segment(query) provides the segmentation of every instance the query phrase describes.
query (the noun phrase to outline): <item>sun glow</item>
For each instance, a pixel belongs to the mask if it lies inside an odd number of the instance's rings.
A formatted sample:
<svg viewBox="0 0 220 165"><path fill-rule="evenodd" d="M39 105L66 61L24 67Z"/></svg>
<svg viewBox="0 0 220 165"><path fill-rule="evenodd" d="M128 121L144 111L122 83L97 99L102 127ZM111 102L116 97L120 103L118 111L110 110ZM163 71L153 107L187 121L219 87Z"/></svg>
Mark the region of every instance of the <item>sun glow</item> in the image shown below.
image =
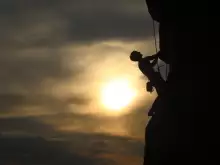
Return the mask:
<svg viewBox="0 0 220 165"><path fill-rule="evenodd" d="M120 79L111 81L104 86L102 90L102 104L108 109L114 111L120 111L131 103L134 98L136 94L135 90L131 87L128 80L118 80Z"/></svg>

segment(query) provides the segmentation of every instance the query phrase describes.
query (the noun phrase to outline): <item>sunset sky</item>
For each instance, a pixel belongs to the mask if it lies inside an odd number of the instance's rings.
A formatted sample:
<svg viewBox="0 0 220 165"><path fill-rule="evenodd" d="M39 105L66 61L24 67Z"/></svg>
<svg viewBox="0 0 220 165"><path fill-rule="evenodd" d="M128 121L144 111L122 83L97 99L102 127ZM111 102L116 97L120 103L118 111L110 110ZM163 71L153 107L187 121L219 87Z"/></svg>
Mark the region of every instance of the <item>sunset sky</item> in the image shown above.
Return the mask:
<svg viewBox="0 0 220 165"><path fill-rule="evenodd" d="M39 136L51 141L50 139L63 140L72 144L71 150L85 159L94 159L94 164L118 164L127 162L131 164L141 164L144 144L144 130L148 119L147 113L155 97L155 93L151 94L146 92L146 80L138 69L137 65L129 60L130 51L137 50L146 55L151 55L155 53L153 35L152 22L144 0L27 0L0 0L1 37L0 48L0 131L6 137L28 136L27 137Z"/></svg>

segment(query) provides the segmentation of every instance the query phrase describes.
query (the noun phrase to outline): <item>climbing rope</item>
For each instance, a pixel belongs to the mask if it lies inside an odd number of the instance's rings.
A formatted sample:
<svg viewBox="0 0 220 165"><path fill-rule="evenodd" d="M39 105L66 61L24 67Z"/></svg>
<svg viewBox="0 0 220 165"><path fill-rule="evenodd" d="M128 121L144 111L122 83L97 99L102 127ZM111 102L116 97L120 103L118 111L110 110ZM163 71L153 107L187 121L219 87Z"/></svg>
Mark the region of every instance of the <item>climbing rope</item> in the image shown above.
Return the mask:
<svg viewBox="0 0 220 165"><path fill-rule="evenodd" d="M156 54L158 53L157 45L157 41L156 34L155 24L154 20L152 20L153 22L153 28L154 38L154 42L155 46ZM158 62L158 58L157 61L157 68L158 72L160 72L160 68Z"/></svg>
<svg viewBox="0 0 220 165"><path fill-rule="evenodd" d="M157 45L156 32L155 27L155 23L153 19L153 27L154 39L155 45L156 53L158 53Z"/></svg>
<svg viewBox="0 0 220 165"><path fill-rule="evenodd" d="M155 47L156 53L158 53L157 42L156 33L155 22L152 18L153 26L154 40ZM167 81L168 73L168 64L165 64L166 72L165 70L166 74L165 72L166 76L165 74L166 77L165 78ZM159 66L158 62L158 58L157 61L157 68L158 72L160 72L160 68L161 66ZM165 65L161 65L163 66Z"/></svg>

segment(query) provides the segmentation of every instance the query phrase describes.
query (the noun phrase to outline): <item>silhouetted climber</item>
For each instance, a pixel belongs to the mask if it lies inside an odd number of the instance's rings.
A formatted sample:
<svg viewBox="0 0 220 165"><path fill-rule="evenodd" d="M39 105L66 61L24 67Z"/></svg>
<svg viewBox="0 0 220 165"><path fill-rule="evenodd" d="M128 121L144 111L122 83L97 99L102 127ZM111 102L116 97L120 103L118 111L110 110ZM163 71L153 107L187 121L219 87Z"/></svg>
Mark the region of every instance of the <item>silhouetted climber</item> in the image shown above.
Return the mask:
<svg viewBox="0 0 220 165"><path fill-rule="evenodd" d="M130 56L130 59L133 61L138 62L138 66L142 73L150 80L147 84L147 91L152 92L154 86L159 95L160 95L165 87L165 82L162 78L159 72L155 72L153 68L156 65L158 58L159 53L154 55L145 57L143 59L143 55L139 52L137 51L133 51Z"/></svg>

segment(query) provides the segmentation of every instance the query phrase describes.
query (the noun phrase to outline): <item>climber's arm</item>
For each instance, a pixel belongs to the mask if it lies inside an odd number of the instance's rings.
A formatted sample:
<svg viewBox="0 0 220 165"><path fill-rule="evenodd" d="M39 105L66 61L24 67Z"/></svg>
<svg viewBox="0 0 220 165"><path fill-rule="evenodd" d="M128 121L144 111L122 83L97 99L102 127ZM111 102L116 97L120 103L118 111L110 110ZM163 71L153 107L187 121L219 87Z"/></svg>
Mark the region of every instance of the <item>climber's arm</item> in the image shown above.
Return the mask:
<svg viewBox="0 0 220 165"><path fill-rule="evenodd" d="M151 56L143 57L148 61L152 61L151 64L152 67L156 65L159 57L159 56L158 52L157 54Z"/></svg>
<svg viewBox="0 0 220 165"><path fill-rule="evenodd" d="M154 60L158 58L158 55L156 53L155 55L144 57L149 60L149 61Z"/></svg>

